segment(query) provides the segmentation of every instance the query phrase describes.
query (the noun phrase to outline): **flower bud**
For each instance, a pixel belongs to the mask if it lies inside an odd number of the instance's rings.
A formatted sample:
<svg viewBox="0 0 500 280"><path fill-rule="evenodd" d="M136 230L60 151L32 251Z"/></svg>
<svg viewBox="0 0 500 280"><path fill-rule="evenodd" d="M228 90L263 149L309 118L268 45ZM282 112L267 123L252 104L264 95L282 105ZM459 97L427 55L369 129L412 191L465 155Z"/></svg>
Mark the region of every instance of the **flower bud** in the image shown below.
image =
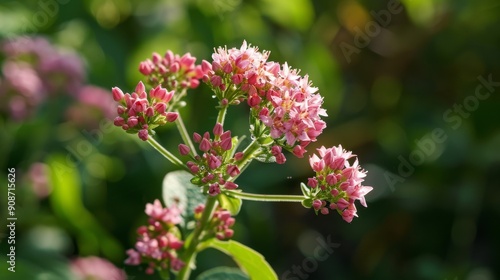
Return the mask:
<svg viewBox="0 0 500 280"><path fill-rule="evenodd" d="M223 132L223 128L221 124L220 123L216 123L213 129L213 134L216 136L220 136Z"/></svg>
<svg viewBox="0 0 500 280"><path fill-rule="evenodd" d="M243 160L244 154L243 152L237 152L236 154L235 152L234 159L236 161L240 161L242 158Z"/></svg>
<svg viewBox="0 0 500 280"><path fill-rule="evenodd" d="M170 112L166 113L166 118L168 122L174 122L178 117L178 113L173 112Z"/></svg>
<svg viewBox="0 0 500 280"><path fill-rule="evenodd" d="M135 93L137 93L139 95L144 92L145 92L145 86L141 80L137 85L135 89Z"/></svg>
<svg viewBox="0 0 500 280"><path fill-rule="evenodd" d="M231 63L226 63L223 68L223 71L228 74L229 73L231 73L233 69Z"/></svg>
<svg viewBox="0 0 500 280"><path fill-rule="evenodd" d="M193 134L193 141L196 143L200 143L201 139L202 141L202 136L199 134L195 132Z"/></svg>
<svg viewBox="0 0 500 280"><path fill-rule="evenodd" d="M226 171L229 176L234 177L240 174L240 171L236 165L233 165L231 164L227 166Z"/></svg>
<svg viewBox="0 0 500 280"><path fill-rule="evenodd" d="M178 149L179 149L179 153L184 156L189 154L190 150L190 149L187 145L183 144L179 144Z"/></svg>
<svg viewBox="0 0 500 280"><path fill-rule="evenodd" d="M124 98L124 94L123 94L122 90L117 87L113 87L112 89L113 99L118 102L119 101L123 99Z"/></svg>
<svg viewBox="0 0 500 280"><path fill-rule="evenodd" d="M145 111L145 115L148 117L153 117L154 115L154 109L151 107L147 107Z"/></svg>
<svg viewBox="0 0 500 280"><path fill-rule="evenodd" d="M286 158L284 154L282 153L279 154L275 156L276 158L276 163L280 164L284 164L286 162Z"/></svg>
<svg viewBox="0 0 500 280"><path fill-rule="evenodd" d="M121 126L125 123L124 119L120 117L116 117L114 120L114 125L117 126Z"/></svg>
<svg viewBox="0 0 500 280"><path fill-rule="evenodd" d="M130 117L127 121L127 125L130 127L135 127L139 122L137 118L135 117Z"/></svg>
<svg viewBox="0 0 500 280"><path fill-rule="evenodd" d="M293 154L299 158L303 158L305 151L306 151L302 146L298 145L293 148Z"/></svg>
<svg viewBox="0 0 500 280"><path fill-rule="evenodd" d="M308 178L308 182L307 185L312 188L316 188L318 185L318 181L314 178Z"/></svg>
<svg viewBox="0 0 500 280"><path fill-rule="evenodd" d="M227 151L231 149L232 147L232 140L231 138L227 138L223 140L222 140L221 144L221 148L225 151Z"/></svg>
<svg viewBox="0 0 500 280"><path fill-rule="evenodd" d="M205 138L204 137L201 141L200 146L199 144L199 149L204 152L207 152L211 147L210 141Z"/></svg>
<svg viewBox="0 0 500 280"><path fill-rule="evenodd" d="M167 107L165 103L161 102L155 104L154 109L158 114L164 114L166 110L166 106Z"/></svg>
<svg viewBox="0 0 500 280"><path fill-rule="evenodd" d="M139 70L143 75L147 76L153 73L153 68L151 66L149 61L142 61L139 66Z"/></svg>
<svg viewBox="0 0 500 280"><path fill-rule="evenodd" d="M206 60L202 60L201 67L201 68L204 74L205 73L206 73L210 71L211 69L212 71L212 65L207 61Z"/></svg>
<svg viewBox="0 0 500 280"><path fill-rule="evenodd" d="M139 138L144 141L147 141L148 137L148 131L145 129L141 129L138 134Z"/></svg>
<svg viewBox="0 0 500 280"><path fill-rule="evenodd" d="M216 169L220 167L222 163L220 159L216 156L212 155L210 155L208 159L208 167L213 170Z"/></svg>
<svg viewBox="0 0 500 280"><path fill-rule="evenodd" d="M168 50L165 54L165 56L164 56L168 63L169 65L173 60L174 62L175 57L172 51L170 50Z"/></svg>
<svg viewBox="0 0 500 280"><path fill-rule="evenodd" d="M317 199L313 201L312 206L315 210L319 210L322 206L322 201Z"/></svg>
<svg viewBox="0 0 500 280"><path fill-rule="evenodd" d="M227 181L224 186L225 188L229 190L235 189L239 186L233 182Z"/></svg>
<svg viewBox="0 0 500 280"><path fill-rule="evenodd" d="M176 61L175 63L171 64L169 70L174 73L178 72L180 68L180 66Z"/></svg>
<svg viewBox="0 0 500 280"><path fill-rule="evenodd" d="M337 202L336 204L337 204L338 209L342 210L348 207L349 205L349 204L344 198L340 198Z"/></svg>
<svg viewBox="0 0 500 280"><path fill-rule="evenodd" d="M219 194L220 192L220 188L218 184L214 183L209 186L209 192L208 190L209 195L214 196Z"/></svg>

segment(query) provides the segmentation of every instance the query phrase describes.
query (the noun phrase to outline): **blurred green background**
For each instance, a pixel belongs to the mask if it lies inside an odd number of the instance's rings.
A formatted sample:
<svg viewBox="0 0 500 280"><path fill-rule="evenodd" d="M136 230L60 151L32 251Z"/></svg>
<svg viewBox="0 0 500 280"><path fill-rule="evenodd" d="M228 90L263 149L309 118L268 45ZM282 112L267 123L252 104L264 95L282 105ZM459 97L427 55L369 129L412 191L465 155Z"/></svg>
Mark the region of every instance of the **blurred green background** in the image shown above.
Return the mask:
<svg viewBox="0 0 500 280"><path fill-rule="evenodd" d="M358 207L358 217L349 225L337 215L319 216L297 204L245 202L237 220L235 239L261 252L275 269L280 279L497 279L500 275L500 178L500 114L500 4L496 1L407 0L403 1L215 0L211 1L51 0L3 1L0 5L0 36L7 41L17 36L42 35L57 47L78 54L85 68L85 83L109 90L114 85L131 91L141 78L137 65L154 51L163 54L168 48L179 54L189 52L197 58L209 60L215 46L239 47L243 40L271 52L270 61L286 62L308 75L324 97L328 126L318 141L308 146L309 155L317 147L341 144L358 155L361 165L368 170L367 184L375 188L367 197L368 208ZM67 109L80 106L73 92L64 91L38 105L31 117L15 121L6 110L0 112L1 220L6 221L7 168L16 168L16 275L6 271L7 232L1 231L1 279L69 279L68 261L78 256L102 256L125 270L130 279L158 279L153 276L145 276L141 268L124 266L125 250L133 246L137 227L145 222L144 205L161 196L161 179L174 168L144 142L113 127L97 106L84 107L74 116ZM237 181L247 192L300 194L299 184L312 175L307 159L297 159L290 155L285 165L253 164ZM190 132L211 130L215 120L215 101L204 84L188 94L188 105L181 112ZM226 127L234 130L233 135L248 134L248 107L241 105L230 109ZM196 273L231 261L217 252L208 251L200 254ZM174 150L181 140L173 126L157 129L159 142ZM323 260L314 259L314 251L319 245L318 236L340 245ZM52 185L42 181L48 166L57 167ZM302 274L293 273L294 267L301 267Z"/></svg>

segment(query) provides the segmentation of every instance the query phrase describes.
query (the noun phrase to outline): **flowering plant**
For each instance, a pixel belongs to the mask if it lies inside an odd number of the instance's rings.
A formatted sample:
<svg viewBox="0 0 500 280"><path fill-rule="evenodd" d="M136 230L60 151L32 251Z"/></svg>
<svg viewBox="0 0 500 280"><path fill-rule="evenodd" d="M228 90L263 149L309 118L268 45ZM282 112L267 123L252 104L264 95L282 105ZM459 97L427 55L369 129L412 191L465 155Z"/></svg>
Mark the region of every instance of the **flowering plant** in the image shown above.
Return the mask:
<svg viewBox="0 0 500 280"><path fill-rule="evenodd" d="M196 253L210 247L217 249L231 256L239 266L242 272L231 270L214 270L204 273L205 277L215 276L225 278L243 273L252 279L277 279L277 275L260 254L240 243L230 239L233 235L233 226L243 200L301 202L304 207L313 209L318 214L339 213L345 221L350 223L356 215L356 200L366 207L365 195L373 189L362 185L366 172L359 165L356 156L339 146L330 148L321 147L308 159L315 175L300 185L303 195L267 195L248 193L235 181L252 161L282 164L286 162L286 151L302 159L308 145L316 140L327 125L321 118L327 116L326 110L322 108L323 98L309 80L308 75L302 76L286 63L282 64L268 60L270 54L244 42L240 48L219 47L212 56L212 62L203 60L198 66L195 58L188 53L180 56L168 51L164 56L154 53L151 58L140 63L139 70L145 77L146 84L140 81L132 93L125 93L117 87L112 88L113 99L119 103L114 124L131 134L137 134L140 139L149 143L168 160L182 170L172 172L166 175L163 186L164 207L158 199L146 206L146 213L149 217L147 225L139 227L135 247L127 251L128 257L125 262L130 265L147 264L146 273L151 274L158 271L165 280L174 275L180 279L188 279L191 271L195 266ZM209 86L218 102L216 121L211 131L189 134L178 110L187 104L183 99L188 90L199 86L201 80ZM243 137L235 136L224 125L228 107L247 102L250 110L249 127L252 142L246 148L240 148ZM166 149L154 139L155 128L175 122L183 141L178 147L178 156Z"/></svg>

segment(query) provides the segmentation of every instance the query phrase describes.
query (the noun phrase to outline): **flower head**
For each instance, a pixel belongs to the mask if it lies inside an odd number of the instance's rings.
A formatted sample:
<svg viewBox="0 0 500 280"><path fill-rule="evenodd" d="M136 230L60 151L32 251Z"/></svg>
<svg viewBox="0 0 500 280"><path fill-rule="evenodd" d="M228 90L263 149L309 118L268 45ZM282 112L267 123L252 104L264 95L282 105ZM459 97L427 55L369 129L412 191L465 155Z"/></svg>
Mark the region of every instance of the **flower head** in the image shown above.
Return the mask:
<svg viewBox="0 0 500 280"><path fill-rule="evenodd" d="M285 148L298 157L303 157L306 147L310 142L314 142L326 126L326 123L320 118L326 115L326 110L321 107L323 100L321 96L317 93L317 88L313 87L309 81L307 75L303 77L299 76L297 70L291 68L285 63L270 82L270 88L265 92L265 96L262 101L252 106L252 115L263 123L269 130L269 134L276 144Z"/></svg>
<svg viewBox="0 0 500 280"><path fill-rule="evenodd" d="M153 129L168 122L174 122L177 118L179 113L167 111L170 107L169 102L173 99L174 91L168 91L160 85L150 90L148 95L143 83L139 82L132 94L125 93L120 89L115 86L112 90L113 99L120 104L117 108L118 117L114 118L114 124L122 128L129 133L137 133L140 139L146 141L149 135L154 133Z"/></svg>
<svg viewBox="0 0 500 280"><path fill-rule="evenodd" d="M168 208L164 208L161 204L159 200L155 200L153 204L147 204L145 211L149 218L148 225L139 227L137 231L138 237L134 248L126 251L128 257L124 263L131 265L138 265L142 263L147 263L149 267L145 270L147 274L152 274L155 269L160 270L167 270L171 269L177 271L185 265L178 257L177 251L183 246L183 241L179 239L178 229L174 226L178 224L182 221L181 216L181 211L174 205Z"/></svg>
<svg viewBox="0 0 500 280"><path fill-rule="evenodd" d="M267 127L267 131L251 131L257 137L271 137L275 144L288 150L298 157L302 157L306 151L305 148L310 142L314 142L327 125L320 117L326 116L326 110L322 108L323 98L317 93L318 89L312 86L308 76L300 76L298 70L289 67L287 63L281 65L268 59L270 52L260 52L257 47L249 45L244 41L241 47L228 49L220 47L214 51L212 63L206 62L202 63L205 75L203 80L212 87L222 106L226 104L240 104L244 99L251 108L251 121L254 128ZM284 163L286 159L283 153L279 153L278 157L274 155L278 163ZM253 125L259 121L264 125Z"/></svg>
<svg viewBox="0 0 500 280"><path fill-rule="evenodd" d="M227 49L227 47L220 47L216 49L212 56L213 62L204 61L202 64L205 74L203 79L215 92L221 101L225 99L231 104L238 104L243 100L247 98L246 94L251 94L262 88L266 85L268 73L265 68L266 62L269 56L269 51L260 52L257 47L248 44L245 40L240 48L235 48ZM253 98L251 102L255 102Z"/></svg>
<svg viewBox="0 0 500 280"><path fill-rule="evenodd" d="M174 90L190 88L195 88L199 85L199 81L203 76L202 65L195 65L196 58L187 53L182 56L173 53L172 51L168 50L163 57L157 53L153 53L152 58L142 61L139 66L139 70L143 75L147 77L148 81L152 86L156 86L160 85L169 90Z"/></svg>
<svg viewBox="0 0 500 280"><path fill-rule="evenodd" d="M350 223L356 214L356 207L354 203L358 199L363 207L367 207L365 196L374 188L362 185L363 179L366 175L366 171L361 169L356 158L352 164L348 161L356 156L345 150L340 145L337 147L328 148L322 147L317 149L319 156L315 154L310 157L309 160L311 167L316 174L314 177L308 179L309 194L307 199L317 213L328 214L331 210L336 211L342 216L344 220Z"/></svg>

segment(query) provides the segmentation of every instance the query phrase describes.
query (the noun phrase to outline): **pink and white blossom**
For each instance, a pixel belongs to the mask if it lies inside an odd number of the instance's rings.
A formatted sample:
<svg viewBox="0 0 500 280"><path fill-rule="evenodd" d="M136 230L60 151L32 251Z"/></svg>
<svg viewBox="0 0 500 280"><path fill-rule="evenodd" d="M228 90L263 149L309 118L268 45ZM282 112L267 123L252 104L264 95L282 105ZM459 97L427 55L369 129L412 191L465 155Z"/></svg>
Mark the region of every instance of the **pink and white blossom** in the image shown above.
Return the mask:
<svg viewBox="0 0 500 280"><path fill-rule="evenodd" d="M307 185L314 190L319 188L318 192L312 190L313 196L309 199L313 199L312 206L316 212L320 212L323 214L328 214L329 210L336 210L342 217L346 221L350 223L357 214L357 210L354 203L358 199L363 207L367 207L365 196L374 188L362 185L367 173L359 166L358 159L349 151L344 150L341 145L330 148L321 147L317 149L319 156L315 154L309 157L309 162L311 167L316 174L314 177L308 179Z"/></svg>

